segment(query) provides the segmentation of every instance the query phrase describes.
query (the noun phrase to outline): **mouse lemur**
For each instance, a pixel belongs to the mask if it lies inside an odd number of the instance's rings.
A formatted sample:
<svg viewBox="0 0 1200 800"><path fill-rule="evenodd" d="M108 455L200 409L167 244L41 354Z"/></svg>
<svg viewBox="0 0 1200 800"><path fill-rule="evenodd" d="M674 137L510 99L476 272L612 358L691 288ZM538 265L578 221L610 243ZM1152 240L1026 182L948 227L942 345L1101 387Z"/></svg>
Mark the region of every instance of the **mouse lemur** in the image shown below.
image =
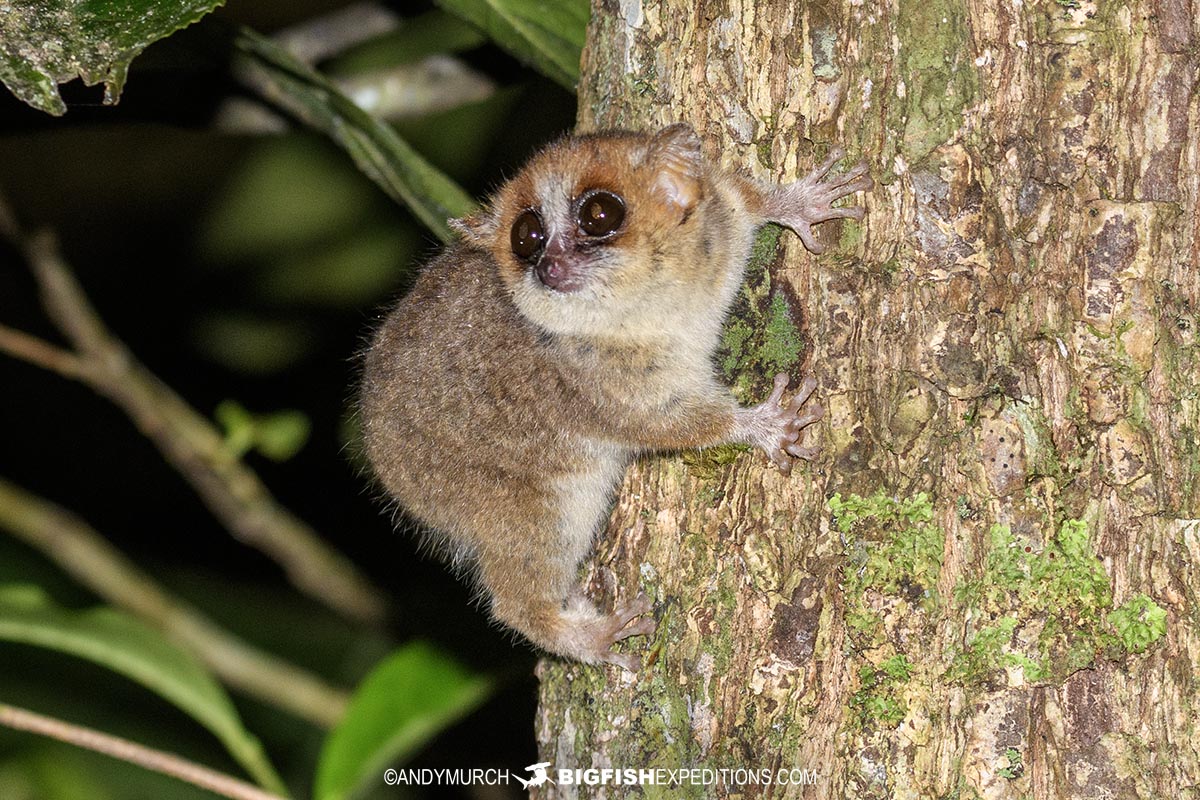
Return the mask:
<svg viewBox="0 0 1200 800"><path fill-rule="evenodd" d="M791 228L811 251L821 252L809 226L828 219L864 217L862 207L831 207L837 199L873 186L864 164L831 175L840 149L801 181L779 187L727 171L704 159L693 129L678 123L651 134L611 132L562 139L539 152L474 215L453 223L461 236L423 269L413 287L378 328L366 354L360 408L367 454L384 488L404 509L427 526L449 560L473 571L495 618L551 653L586 662L609 662L635 670L640 657L611 650L616 641L654 631L650 602L643 594L608 615L600 613L577 586L577 572L606 516L613 493L631 459L642 453L741 443L757 446L786 474L795 458L811 459L815 450L800 444L800 432L824 413L810 398L817 382L809 376L789 398L787 375L776 376L772 395L760 405L743 409L716 379L711 361L726 314L741 283L756 228L769 220Z"/></svg>

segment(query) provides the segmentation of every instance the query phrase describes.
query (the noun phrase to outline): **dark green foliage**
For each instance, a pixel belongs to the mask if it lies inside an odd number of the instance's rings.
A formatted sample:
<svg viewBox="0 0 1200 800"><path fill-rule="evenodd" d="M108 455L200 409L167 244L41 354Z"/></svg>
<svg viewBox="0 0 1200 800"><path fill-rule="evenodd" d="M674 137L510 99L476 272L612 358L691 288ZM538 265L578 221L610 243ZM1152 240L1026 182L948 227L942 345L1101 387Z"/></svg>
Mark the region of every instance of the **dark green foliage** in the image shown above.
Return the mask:
<svg viewBox="0 0 1200 800"><path fill-rule="evenodd" d="M124 103L104 112L66 91L73 113L46 132L17 130L0 144L0 208L29 226L52 225L94 305L135 353L199 408L210 409L225 439L211 458L250 464L281 499L371 566L402 612L387 630L341 618L304 600L269 559L247 553L146 446L134 424L89 395L5 357L6 411L46 405L55 428L7 424L5 476L28 481L97 524L129 560L223 630L328 688L335 708L354 690L346 715L322 747L326 722L297 718L225 678L176 641L156 606L144 622L105 603L104 578L76 583L74 569L95 569L87 549L41 554L0 535L0 703L24 706L180 754L276 792L344 799L377 789L383 767L412 760L445 730L476 710L503 682L465 663L530 665L459 598L439 605L439 596L462 591L433 564L426 569L364 492L337 434L354 428L345 400L355 379L351 360L372 311L387 302L430 249L428 231L448 241L447 219L469 213L477 205L458 180L480 191L572 117L571 98L548 83L504 63L492 98L392 127L354 106L331 79L439 54L482 50L476 68L504 54L486 45L489 38L565 86L576 82L588 6L508 1L445 4L466 22L436 9L312 68L251 29L233 25L206 21L139 58ZM56 85L77 75L106 84L105 103L117 102L131 61L151 43L205 16L218 2L17 2L0 11L0 78L20 100L57 116L67 110ZM0 797L190 798L208 795L126 764L0 729ZM240 138L218 128L213 97L193 99L197 71L213 93L231 90L227 66L265 101L329 138L334 147L303 131ZM0 293L10 298L0 323L40 333L49 326L25 275L6 269L0 273ZM490 735L472 752L521 751L517 767L533 754L532 740L497 741ZM142 90L178 115L157 126L133 124L158 111L154 101L136 106ZM249 9L291 24L305 11L263 2ZM523 99L544 113L513 126L512 109ZM185 82L164 102L160 76ZM489 727L529 735L523 706L513 727ZM104 132L87 127L87 114L107 113ZM40 461L49 462L50 479L37 480ZM437 646L414 637L442 632ZM387 200L406 206L423 230Z"/></svg>

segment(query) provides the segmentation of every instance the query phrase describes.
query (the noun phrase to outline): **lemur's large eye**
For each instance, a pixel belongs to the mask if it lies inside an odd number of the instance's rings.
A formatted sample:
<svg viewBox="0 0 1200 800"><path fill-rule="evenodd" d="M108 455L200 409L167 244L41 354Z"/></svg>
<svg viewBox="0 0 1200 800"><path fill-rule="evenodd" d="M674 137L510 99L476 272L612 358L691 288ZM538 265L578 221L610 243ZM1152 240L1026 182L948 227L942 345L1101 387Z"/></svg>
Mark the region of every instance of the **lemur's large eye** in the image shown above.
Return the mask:
<svg viewBox="0 0 1200 800"><path fill-rule="evenodd" d="M605 191L595 191L585 196L579 206L578 221L579 227L586 235L596 237L604 236L613 232L619 228L625 216L625 207L621 198L615 194Z"/></svg>
<svg viewBox="0 0 1200 800"><path fill-rule="evenodd" d="M545 246L545 232L540 218L536 212L531 209L523 212L514 221L511 231L511 250L519 258L526 261L533 261Z"/></svg>

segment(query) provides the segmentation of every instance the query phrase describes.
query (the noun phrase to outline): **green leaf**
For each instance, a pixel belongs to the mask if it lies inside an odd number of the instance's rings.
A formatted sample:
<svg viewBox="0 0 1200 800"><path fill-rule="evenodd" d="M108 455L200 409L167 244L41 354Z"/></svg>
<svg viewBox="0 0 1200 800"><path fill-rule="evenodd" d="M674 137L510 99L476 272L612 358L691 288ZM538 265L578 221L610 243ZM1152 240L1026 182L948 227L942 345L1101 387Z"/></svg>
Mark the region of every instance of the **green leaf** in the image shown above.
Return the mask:
<svg viewBox="0 0 1200 800"><path fill-rule="evenodd" d="M589 18L588 0L437 0L440 5L480 28L501 47L573 92L579 79L579 64Z"/></svg>
<svg viewBox="0 0 1200 800"><path fill-rule="evenodd" d="M20 749L16 758L0 764L0 798L52 797L58 800L111 800L112 795L105 790L102 782L82 768L77 759L73 761L70 756L64 757L65 746L53 742L44 745Z"/></svg>
<svg viewBox="0 0 1200 800"><path fill-rule="evenodd" d="M275 461L286 461L295 455L307 442L311 429L309 417L299 410L289 409L262 414L253 414L235 400L227 399L218 404L214 412L214 417L224 430L226 448L236 457L240 457L252 449Z"/></svg>
<svg viewBox="0 0 1200 800"><path fill-rule="evenodd" d="M454 237L447 220L465 216L475 209L475 202L457 184L423 158L389 126L364 111L338 90L334 84L269 40L243 27L234 36L234 67L240 78L265 97L312 127L325 133L347 151L362 172L372 179L391 197L407 206L420 221L447 243Z"/></svg>
<svg viewBox="0 0 1200 800"><path fill-rule="evenodd" d="M241 457L253 447L255 434L253 417L250 412L234 400L225 400L218 404L214 412L214 417L224 433L224 440L225 448L236 457Z"/></svg>
<svg viewBox="0 0 1200 800"><path fill-rule="evenodd" d="M490 680L470 672L451 658L424 642L413 642L396 651L371 672L359 686L342 721L326 740L318 763L314 800L345 800L367 781L378 779L385 766L411 756L438 733L477 707L493 691Z"/></svg>
<svg viewBox="0 0 1200 800"><path fill-rule="evenodd" d="M86 659L136 681L178 707L214 734L232 755L261 786L277 793L285 792L282 782L266 757L258 740L245 729L228 695L195 658L167 641L157 632L125 614L104 607L83 611L65 609L52 603L38 587L23 585L0 585L0 640L38 646Z"/></svg>
<svg viewBox="0 0 1200 800"><path fill-rule="evenodd" d="M259 416L257 420L256 441L255 448L265 457L281 462L292 458L307 443L311 430L311 424L307 415L301 411L293 409L286 409Z"/></svg>
<svg viewBox="0 0 1200 800"><path fill-rule="evenodd" d="M80 77L89 85L105 82L105 104L114 104L119 99L131 60L150 44L194 22L222 4L224 0L5 0L0 7L0 79L17 97L32 106L58 117L67 110L56 85Z"/></svg>
<svg viewBox="0 0 1200 800"><path fill-rule="evenodd" d="M0 798L7 800L138 800L219 800L216 795L187 783L102 754L51 740L32 740L18 750L16 756L7 763L0 763Z"/></svg>

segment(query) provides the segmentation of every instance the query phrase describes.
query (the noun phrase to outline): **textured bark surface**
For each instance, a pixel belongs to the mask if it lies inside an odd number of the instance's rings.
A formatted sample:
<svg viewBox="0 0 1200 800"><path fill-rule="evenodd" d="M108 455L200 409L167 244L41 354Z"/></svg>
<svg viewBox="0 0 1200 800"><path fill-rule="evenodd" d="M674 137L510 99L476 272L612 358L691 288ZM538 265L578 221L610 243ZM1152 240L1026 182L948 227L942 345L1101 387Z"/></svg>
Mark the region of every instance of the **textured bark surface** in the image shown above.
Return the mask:
<svg viewBox="0 0 1200 800"><path fill-rule="evenodd" d="M790 233L765 232L721 360L733 383L759 400L776 366L817 374L827 415L817 427L822 457L784 479L757 454L728 450L645 461L631 470L589 573L594 595L607 603L643 588L658 602L659 632L640 675L544 661L538 730L544 759L565 768L816 770L803 785L544 787L541 796L788 797L1200 798L1200 466L1197 331L1200 320L1200 7L1195 0L1120 3L957 0L810 2L596 0L581 84L580 128L645 127L681 120L692 123L723 162L778 181L797 178L836 142L870 163L877 182L864 224L823 224L827 255L810 257Z"/></svg>

